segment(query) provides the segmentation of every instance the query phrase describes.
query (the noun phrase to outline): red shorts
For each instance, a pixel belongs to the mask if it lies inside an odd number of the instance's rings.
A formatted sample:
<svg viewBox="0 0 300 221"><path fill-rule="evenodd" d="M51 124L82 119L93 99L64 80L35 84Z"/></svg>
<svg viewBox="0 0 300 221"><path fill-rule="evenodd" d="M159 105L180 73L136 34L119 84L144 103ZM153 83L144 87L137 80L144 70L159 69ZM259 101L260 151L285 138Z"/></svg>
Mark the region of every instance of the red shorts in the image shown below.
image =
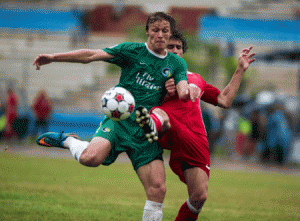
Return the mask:
<svg viewBox="0 0 300 221"><path fill-rule="evenodd" d="M209 166L206 164L202 164L198 162L187 161L181 160L171 160L171 158L169 163L170 167L175 174L178 175L178 176L183 183L186 183L184 173L185 170L188 169L195 167L202 169L207 175L209 179L210 173L210 166Z"/></svg>
<svg viewBox="0 0 300 221"><path fill-rule="evenodd" d="M180 180L185 183L184 173L184 169L186 169L182 167L183 162L185 162L192 167L198 167L205 171L209 178L210 164L210 154L206 135L200 134L190 129L192 128L189 123L186 119L181 119L177 113L168 112L168 110L163 107L157 107L163 110L168 114L170 121L171 129L163 134L158 141L164 149L171 149L170 161L169 162L170 167L175 174L179 176Z"/></svg>

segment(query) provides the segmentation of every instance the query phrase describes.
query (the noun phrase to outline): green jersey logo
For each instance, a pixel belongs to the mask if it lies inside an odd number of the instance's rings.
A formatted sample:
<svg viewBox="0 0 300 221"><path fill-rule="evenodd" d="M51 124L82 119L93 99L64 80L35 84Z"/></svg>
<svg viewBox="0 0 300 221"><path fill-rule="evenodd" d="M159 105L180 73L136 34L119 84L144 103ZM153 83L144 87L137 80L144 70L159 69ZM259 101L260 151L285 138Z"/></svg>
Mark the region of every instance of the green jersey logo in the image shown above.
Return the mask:
<svg viewBox="0 0 300 221"><path fill-rule="evenodd" d="M101 130L105 133L107 133L111 131L111 129L106 127L105 127Z"/></svg>
<svg viewBox="0 0 300 221"><path fill-rule="evenodd" d="M163 68L162 71L163 76L167 78L169 78L173 75L172 74L171 68Z"/></svg>

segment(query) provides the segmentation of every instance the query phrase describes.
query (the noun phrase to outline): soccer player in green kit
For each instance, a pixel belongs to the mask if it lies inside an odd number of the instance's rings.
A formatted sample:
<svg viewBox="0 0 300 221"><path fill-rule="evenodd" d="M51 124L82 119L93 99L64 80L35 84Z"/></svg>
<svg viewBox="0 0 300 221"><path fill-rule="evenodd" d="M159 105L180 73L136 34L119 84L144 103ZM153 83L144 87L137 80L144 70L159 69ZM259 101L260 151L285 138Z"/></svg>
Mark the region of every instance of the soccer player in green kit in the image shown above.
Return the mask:
<svg viewBox="0 0 300 221"><path fill-rule="evenodd" d="M160 12L149 15L146 25L146 33L148 37L147 43L123 43L116 46L100 50L80 50L63 53L47 54L38 55L34 62L38 71L42 65L54 62L65 62L88 63L94 61L106 61L120 66L122 69L120 80L118 86L124 87L132 93L135 99L137 106L142 105L148 108L159 105L161 102L165 92L164 83L173 76L180 99L185 100L195 99L189 92L189 88L186 74L187 70L187 66L184 60L173 54L167 52L166 48L170 37L176 28L175 20L167 14ZM117 122L107 118L102 121L92 140L90 142L78 140L69 134L63 133L48 132L42 135L37 139L37 144L50 147L57 147L69 149L72 154L81 164L92 167L96 167L102 164L109 165L115 161L120 153L126 152L130 159L134 168L146 191L147 199L144 209L143 217L142 221L162 220L163 215L162 210L164 197L166 192L165 179L165 173L162 155L163 150L157 142L149 143L145 136L143 131L135 122L135 114L126 120Z"/></svg>

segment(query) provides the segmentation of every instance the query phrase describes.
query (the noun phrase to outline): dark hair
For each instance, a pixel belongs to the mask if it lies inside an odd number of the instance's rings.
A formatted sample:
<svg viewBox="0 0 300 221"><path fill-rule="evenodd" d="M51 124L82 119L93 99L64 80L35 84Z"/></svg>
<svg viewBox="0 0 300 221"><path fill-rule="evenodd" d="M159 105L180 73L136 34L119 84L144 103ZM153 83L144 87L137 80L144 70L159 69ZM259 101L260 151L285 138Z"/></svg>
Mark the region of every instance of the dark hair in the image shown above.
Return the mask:
<svg viewBox="0 0 300 221"><path fill-rule="evenodd" d="M173 32L176 28L176 22L174 18L169 14L162 12L156 12L154 13L149 15L149 16L146 23L146 31L148 31L149 27L149 25L155 23L157 21L165 20L169 22L170 24L171 32Z"/></svg>
<svg viewBox="0 0 300 221"><path fill-rule="evenodd" d="M178 30L174 30L172 36L171 35L170 40L178 40L182 42L182 46L183 52L184 53L186 52L188 48L186 39L185 38L182 33Z"/></svg>

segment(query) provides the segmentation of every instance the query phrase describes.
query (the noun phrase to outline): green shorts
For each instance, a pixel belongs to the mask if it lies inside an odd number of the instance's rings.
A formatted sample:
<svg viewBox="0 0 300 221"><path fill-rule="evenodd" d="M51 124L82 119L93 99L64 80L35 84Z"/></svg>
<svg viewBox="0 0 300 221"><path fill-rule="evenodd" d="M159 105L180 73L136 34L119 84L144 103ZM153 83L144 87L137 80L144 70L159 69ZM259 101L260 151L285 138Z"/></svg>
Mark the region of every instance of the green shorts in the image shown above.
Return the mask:
<svg viewBox="0 0 300 221"><path fill-rule="evenodd" d="M131 161L135 171L140 167L149 163L155 160L163 160L162 156L163 150L157 142L149 143L145 136L144 132L140 127L133 119L129 118L129 119L117 122L110 119L106 117L101 123L94 136L95 137L101 137L109 140L112 146L112 149L109 155L102 164L105 165L109 165L113 163L117 158L120 153L126 152Z"/></svg>

